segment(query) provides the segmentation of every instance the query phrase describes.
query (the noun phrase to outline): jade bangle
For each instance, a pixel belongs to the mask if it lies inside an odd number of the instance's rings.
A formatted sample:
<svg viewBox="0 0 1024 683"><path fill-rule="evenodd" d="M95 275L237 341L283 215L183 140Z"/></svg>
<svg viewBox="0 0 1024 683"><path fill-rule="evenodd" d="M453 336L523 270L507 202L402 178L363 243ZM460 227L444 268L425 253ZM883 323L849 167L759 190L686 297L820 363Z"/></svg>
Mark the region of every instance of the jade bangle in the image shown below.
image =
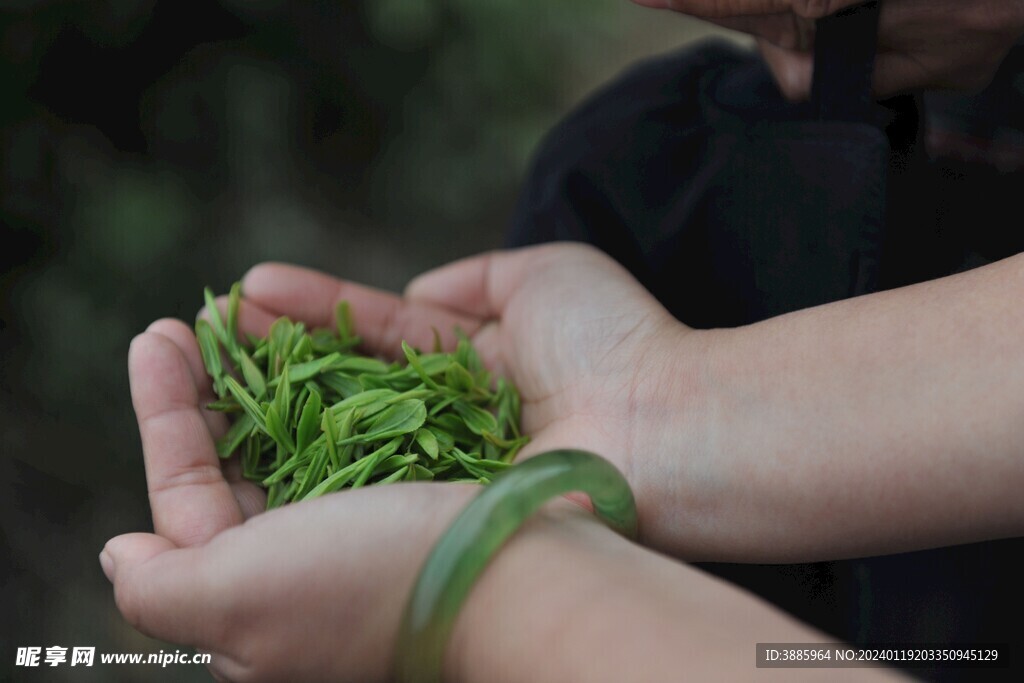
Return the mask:
<svg viewBox="0 0 1024 683"><path fill-rule="evenodd" d="M396 671L398 683L439 683L444 651L460 608L475 581L504 542L546 501L569 492L580 491L588 494L598 517L614 530L628 537L635 537L637 526L635 502L627 482L615 467L595 454L579 450L555 450L543 453L516 465L497 477L459 515L434 547L422 569L406 607L397 642Z"/></svg>

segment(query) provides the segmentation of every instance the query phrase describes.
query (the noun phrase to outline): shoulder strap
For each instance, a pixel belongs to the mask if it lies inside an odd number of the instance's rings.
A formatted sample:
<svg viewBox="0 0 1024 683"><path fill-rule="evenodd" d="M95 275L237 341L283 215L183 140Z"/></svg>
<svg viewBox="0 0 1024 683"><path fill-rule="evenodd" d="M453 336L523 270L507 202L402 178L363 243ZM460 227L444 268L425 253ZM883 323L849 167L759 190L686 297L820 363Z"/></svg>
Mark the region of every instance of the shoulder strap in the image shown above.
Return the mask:
<svg viewBox="0 0 1024 683"><path fill-rule="evenodd" d="M811 95L811 102L818 120L871 122L874 99L872 95L872 78L876 54L880 1L875 0L851 7L817 21L814 56L814 72Z"/></svg>

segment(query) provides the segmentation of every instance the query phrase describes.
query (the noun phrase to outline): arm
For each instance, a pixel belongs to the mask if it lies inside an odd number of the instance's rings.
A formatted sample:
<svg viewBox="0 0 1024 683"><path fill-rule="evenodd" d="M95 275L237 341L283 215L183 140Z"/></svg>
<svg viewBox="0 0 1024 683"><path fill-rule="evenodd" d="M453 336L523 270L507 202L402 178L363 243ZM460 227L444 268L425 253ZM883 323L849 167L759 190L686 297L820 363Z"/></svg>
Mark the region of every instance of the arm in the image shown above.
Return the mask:
<svg viewBox="0 0 1024 683"><path fill-rule="evenodd" d="M774 670L754 668L754 650L756 642L827 642L832 639L798 623L771 606L725 582L635 546L578 513L561 517L556 523L548 516L528 525L485 572L460 615L448 652L448 672L453 682L541 683L704 680L756 681L898 680L893 672L867 669Z"/></svg>
<svg viewBox="0 0 1024 683"><path fill-rule="evenodd" d="M1020 535L1024 530L1024 322L1024 256L1017 256L981 269L927 283L802 311L736 330L709 332L705 344L708 359L701 386L711 398L699 416L710 428L704 437L714 448L702 451L678 447L674 454L694 485L659 491L659 524L646 527L654 542L693 557L775 561L861 556ZM684 381L669 390L675 405L693 404L694 385ZM693 376L690 361L679 354L679 377ZM687 432L677 430L680 446L688 440Z"/></svg>

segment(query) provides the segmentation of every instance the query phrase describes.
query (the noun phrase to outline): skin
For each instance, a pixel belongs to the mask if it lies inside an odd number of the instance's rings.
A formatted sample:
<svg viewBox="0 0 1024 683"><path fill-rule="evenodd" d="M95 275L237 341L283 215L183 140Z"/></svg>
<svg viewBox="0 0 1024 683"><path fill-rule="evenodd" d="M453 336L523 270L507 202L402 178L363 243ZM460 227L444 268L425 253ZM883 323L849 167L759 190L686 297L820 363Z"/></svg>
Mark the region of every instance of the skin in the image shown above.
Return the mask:
<svg viewBox="0 0 1024 683"><path fill-rule="evenodd" d="M879 99L910 90L945 88L979 90L987 84L1015 41L1024 34L1024 3L1019 0L884 0L882 8L874 87ZM708 20L756 36L759 46L783 92L791 99L804 99L809 95L813 68L814 20L857 4L864 0L633 0L644 6L675 11Z"/></svg>
<svg viewBox="0 0 1024 683"><path fill-rule="evenodd" d="M338 299L347 299L370 352L397 357L403 337L415 346L430 346L435 326L451 348L454 324L469 332L489 367L512 378L522 391L524 428L536 438L522 457L563 446L602 453L626 475L637 498L643 544L680 558L770 562L832 559L1019 535L1023 529L1024 355L1018 342L1024 330L1018 294L1024 287L1024 256L925 284L802 311L736 330L693 331L678 323L616 263L590 247L559 244L473 257L414 279L402 297L278 263L255 267L243 280L242 329L261 335L278 314L326 326ZM132 392L142 437L155 533L122 535L109 542L100 557L123 615L144 633L215 652L213 671L223 680L388 680L399 616L422 558L474 490L463 486L412 484L344 492L256 516L262 495L216 459L212 440L226 425L200 408L211 396L196 344L186 325L164 319L134 341L129 358ZM445 669L452 680L678 680L681 671L724 680L767 679L772 672L753 669L749 656L755 642L821 642L826 640L750 596L673 560L624 541L563 500L522 530L484 574L456 622ZM821 674L782 669L784 681Z"/></svg>

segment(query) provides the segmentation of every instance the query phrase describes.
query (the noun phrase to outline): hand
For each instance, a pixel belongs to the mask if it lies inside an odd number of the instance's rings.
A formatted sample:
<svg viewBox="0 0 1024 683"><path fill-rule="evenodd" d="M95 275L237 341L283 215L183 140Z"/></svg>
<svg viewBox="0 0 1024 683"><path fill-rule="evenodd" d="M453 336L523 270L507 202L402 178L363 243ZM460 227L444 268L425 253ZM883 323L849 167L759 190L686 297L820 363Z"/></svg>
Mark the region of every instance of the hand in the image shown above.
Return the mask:
<svg viewBox="0 0 1024 683"><path fill-rule="evenodd" d="M214 448L214 435L224 430L220 415L207 413L200 407L211 398L198 347L190 330L179 321L161 320L133 341L129 357L132 394L141 432L155 533L130 533L110 540L99 557L104 570L115 586L117 604L129 623L148 635L200 648L213 654L211 671L219 680L390 681L395 636L401 612L419 568L436 539L477 489L469 485L406 484L344 492L254 516L265 504L255 485L240 480L235 463L222 469ZM553 577L568 572L585 577L573 564L583 561L573 548L631 547L574 506L549 507L502 552L498 583L526 593L534 589L507 578L538 566ZM477 617L458 621L453 639L464 642L463 630L474 632L493 618L468 603ZM251 310L241 323L247 331L264 334ZM576 609L572 590L559 597L567 609ZM459 649L453 647L457 667L460 663Z"/></svg>
<svg viewBox="0 0 1024 683"><path fill-rule="evenodd" d="M704 334L682 326L616 262L590 246L558 244L467 258L415 278L401 297L295 267L273 264L254 267L243 280L242 315L263 328L278 315L288 315L316 326L331 326L336 302L349 300L356 326L369 352L402 359L401 340L428 350L432 345L435 328L448 348L454 348L456 326L471 337L486 366L515 382L521 392L523 428L533 439L521 457L560 447L588 448L610 460L627 476L637 498L643 540L662 548L661 531L679 513L668 508L666 489L682 489L689 467L703 468L701 410L695 389L700 383ZM693 444L681 458L680 443Z"/></svg>
<svg viewBox="0 0 1024 683"><path fill-rule="evenodd" d="M1013 44L1024 32L1024 3L1014 0L886 0L882 3L878 53L874 84L875 94L881 98L914 89L954 88L959 89L981 89L988 83ZM759 46L783 92L791 99L805 99L810 93L813 67L814 20L864 1L854 0L633 0L644 6L669 9L705 19L758 37Z"/></svg>

